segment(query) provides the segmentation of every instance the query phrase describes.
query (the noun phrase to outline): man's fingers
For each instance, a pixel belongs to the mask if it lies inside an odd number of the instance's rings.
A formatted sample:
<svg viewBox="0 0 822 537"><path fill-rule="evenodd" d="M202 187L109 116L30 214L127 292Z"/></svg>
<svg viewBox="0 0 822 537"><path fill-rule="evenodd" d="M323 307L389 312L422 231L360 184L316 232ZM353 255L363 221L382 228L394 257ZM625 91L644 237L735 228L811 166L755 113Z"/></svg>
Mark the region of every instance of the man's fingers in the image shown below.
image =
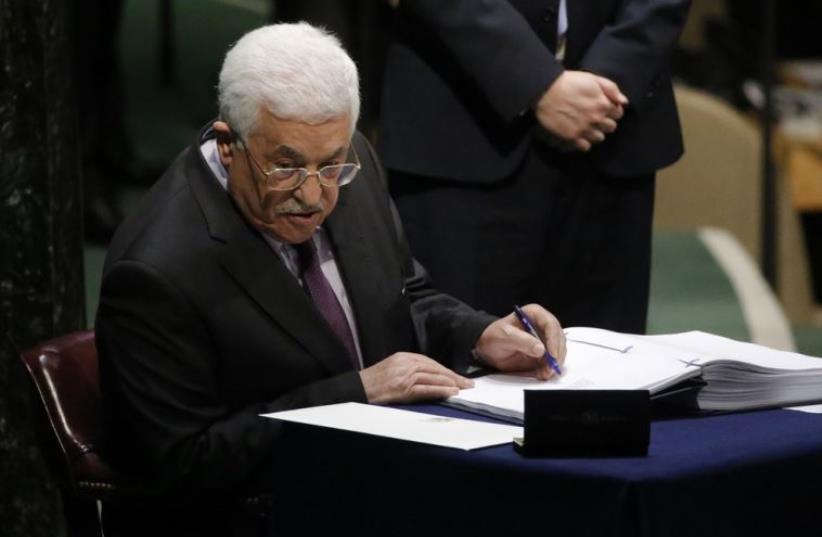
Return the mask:
<svg viewBox="0 0 822 537"><path fill-rule="evenodd" d="M374 365L359 371L368 402L377 403L407 402L424 398L443 398L455 395L462 389L473 387L473 381L454 372L428 357L416 353L398 352Z"/></svg>
<svg viewBox="0 0 822 537"><path fill-rule="evenodd" d="M537 120L551 134L570 144L579 151L588 151L594 143L601 142L605 134L612 132L616 129L616 122L624 115L623 107L628 104L628 100L613 81L589 72L567 70L556 80L540 98L534 109Z"/></svg>
<svg viewBox="0 0 822 537"><path fill-rule="evenodd" d="M502 328L508 338L508 343L513 351L535 358L542 357L545 352L545 348L541 341L526 331L527 329L523 326L521 331L507 325Z"/></svg>
<svg viewBox="0 0 822 537"><path fill-rule="evenodd" d="M596 143L600 143L605 140L605 134L598 130L593 128L586 130L583 134L583 138L592 143L592 144Z"/></svg>
<svg viewBox="0 0 822 537"><path fill-rule="evenodd" d="M547 335L546 340L549 351L558 361L561 365L565 363L565 358L567 353L566 348L566 340L564 332L560 324L557 322L550 325L546 331Z"/></svg>
<svg viewBox="0 0 822 537"><path fill-rule="evenodd" d="M473 387L473 381L456 373L432 359L422 355L418 355L420 369L419 372L448 378L457 386L461 388Z"/></svg>
<svg viewBox="0 0 822 537"><path fill-rule="evenodd" d="M416 385L411 388L408 399L409 401L434 399L444 399L455 396L459 394L459 388L455 387L424 385Z"/></svg>
<svg viewBox="0 0 822 537"><path fill-rule="evenodd" d="M423 372L418 372L411 376L411 386L426 385L432 386L455 387L459 389L465 389L473 386L473 381L458 375L451 375Z"/></svg>
<svg viewBox="0 0 822 537"><path fill-rule="evenodd" d="M555 372L550 367L545 364L543 364L535 370L535 375L537 379L542 380L547 380L554 376Z"/></svg>
<svg viewBox="0 0 822 537"><path fill-rule="evenodd" d="M604 133L611 133L615 131L617 127L617 122L609 117L605 117L595 123L593 126Z"/></svg>
<svg viewBox="0 0 822 537"><path fill-rule="evenodd" d="M454 387L458 387L456 379L452 378L451 376L439 374L422 372L412 374L409 380L410 386L421 385L430 385Z"/></svg>
<svg viewBox="0 0 822 537"><path fill-rule="evenodd" d="M578 138L573 141L574 146L578 151L586 152L590 150L592 146L591 142L583 138Z"/></svg>
<svg viewBox="0 0 822 537"><path fill-rule="evenodd" d="M605 77L598 76L597 81L601 89L608 99L614 103L625 107L629 102L627 98L620 90L617 84Z"/></svg>
<svg viewBox="0 0 822 537"><path fill-rule="evenodd" d="M609 118L615 121L619 121L623 117L624 113L624 107L617 105L610 107L605 114Z"/></svg>
<svg viewBox="0 0 822 537"><path fill-rule="evenodd" d="M552 314L537 304L529 304L523 307L537 325L548 348L550 354L563 364L566 353L565 344L565 335L559 320Z"/></svg>
<svg viewBox="0 0 822 537"><path fill-rule="evenodd" d="M564 364L567 353L567 341L564 332L560 326L558 326L556 331L556 335L551 338L551 342L555 343L556 347L556 352L555 357L559 360L561 364Z"/></svg>

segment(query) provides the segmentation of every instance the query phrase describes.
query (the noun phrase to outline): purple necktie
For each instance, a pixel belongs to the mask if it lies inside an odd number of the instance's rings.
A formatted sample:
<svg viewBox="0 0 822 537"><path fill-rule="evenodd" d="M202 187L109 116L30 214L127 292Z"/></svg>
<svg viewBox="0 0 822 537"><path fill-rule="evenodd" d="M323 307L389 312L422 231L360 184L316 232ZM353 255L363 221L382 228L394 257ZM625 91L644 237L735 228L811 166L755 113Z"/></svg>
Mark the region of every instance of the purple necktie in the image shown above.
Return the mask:
<svg viewBox="0 0 822 537"><path fill-rule="evenodd" d="M302 243L293 245L298 255L299 271L304 284L315 304L332 329L347 349L355 369L359 369L358 359L353 336L342 307L321 269L319 257L312 239Z"/></svg>

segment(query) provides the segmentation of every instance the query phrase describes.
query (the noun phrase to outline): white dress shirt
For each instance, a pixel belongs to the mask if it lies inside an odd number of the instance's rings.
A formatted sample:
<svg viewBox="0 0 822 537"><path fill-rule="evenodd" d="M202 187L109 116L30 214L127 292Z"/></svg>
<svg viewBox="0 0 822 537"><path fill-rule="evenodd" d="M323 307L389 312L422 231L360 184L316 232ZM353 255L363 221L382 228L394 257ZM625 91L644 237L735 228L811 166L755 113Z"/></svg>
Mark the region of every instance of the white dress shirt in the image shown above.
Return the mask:
<svg viewBox="0 0 822 537"><path fill-rule="evenodd" d="M564 61L566 38L568 27L567 9L566 0L560 0L557 28L556 52L555 54L558 60Z"/></svg>

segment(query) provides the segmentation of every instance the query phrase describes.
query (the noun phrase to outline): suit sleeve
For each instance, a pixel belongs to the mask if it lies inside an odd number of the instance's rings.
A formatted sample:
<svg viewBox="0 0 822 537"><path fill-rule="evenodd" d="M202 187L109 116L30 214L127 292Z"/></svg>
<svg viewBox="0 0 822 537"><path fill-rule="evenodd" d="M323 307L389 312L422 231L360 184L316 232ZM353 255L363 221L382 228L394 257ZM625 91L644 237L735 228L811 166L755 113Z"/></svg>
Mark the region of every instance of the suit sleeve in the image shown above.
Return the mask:
<svg viewBox="0 0 822 537"><path fill-rule="evenodd" d="M345 401L365 401L365 396L358 375L354 371L305 385L272 401L243 408L228 408L220 390L220 363L208 328L182 293L150 265L134 261L117 261L109 270L104 279L96 327L107 429L114 432L115 445L128 442L126 467L142 469L161 493L190 495L197 498L217 498L247 494L256 478L265 477L268 459L274 456L280 431L279 424L259 418L258 414L275 410Z"/></svg>
<svg viewBox="0 0 822 537"><path fill-rule="evenodd" d="M502 0L404 0L400 5L413 21L424 26L457 62L459 66L472 81L503 120L511 121L530 108L562 72L563 68L520 13L509 2Z"/></svg>
<svg viewBox="0 0 822 537"><path fill-rule="evenodd" d="M457 299L433 288L427 271L412 255L404 234L400 217L387 191L385 173L373 149L362 136L358 135L360 154L366 156L364 164L371 169L380 186L377 190L381 205L387 207L386 224L394 233L397 254L403 268L405 294L411 306L411 315L420 352L436 359L448 367L461 372L466 369L472 351L483 330L497 318L484 312L475 310Z"/></svg>
<svg viewBox="0 0 822 537"><path fill-rule="evenodd" d="M579 68L591 71L613 80L628 98L632 107L641 108L645 96L652 88L655 77L667 72L669 57L686 21L691 0L624 0L614 21L603 28L586 51Z"/></svg>
<svg viewBox="0 0 822 537"><path fill-rule="evenodd" d="M423 352L428 355L437 359L455 371L462 373L466 371L472 351L484 329L498 318L481 311L477 311L455 298L432 288L428 273L420 263L409 254L405 258L405 289L411 305L411 312L418 341ZM398 214L392 203L391 209L396 227L401 234L401 225ZM408 251L403 237L403 244Z"/></svg>

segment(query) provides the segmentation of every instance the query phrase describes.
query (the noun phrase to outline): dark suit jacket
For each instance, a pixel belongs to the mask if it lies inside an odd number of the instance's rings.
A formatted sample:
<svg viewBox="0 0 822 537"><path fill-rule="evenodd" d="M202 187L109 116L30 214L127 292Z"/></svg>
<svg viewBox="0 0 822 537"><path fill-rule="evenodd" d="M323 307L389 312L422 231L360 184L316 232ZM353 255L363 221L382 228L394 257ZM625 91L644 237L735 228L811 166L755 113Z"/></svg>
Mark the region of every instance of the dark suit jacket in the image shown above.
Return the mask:
<svg viewBox="0 0 822 537"><path fill-rule="evenodd" d="M612 175L648 174L675 161L682 153L681 135L668 70L668 57L686 19L689 0L567 0L568 27L565 59L562 66L553 56L559 0L409 0L399 3L395 43L389 50L382 102L380 154L387 168L413 174L472 182L489 182L508 176L522 160L536 125L530 108L565 68L592 71L614 80L631 102L616 132L586 155L598 169Z"/></svg>
<svg viewBox="0 0 822 537"><path fill-rule="evenodd" d="M151 191L139 209L117 232L106 259L96 330L106 425L111 448L121 469L139 474L169 498L212 499L243 495L277 486L266 464L275 456L280 429L276 422L258 417L263 412L347 401L366 401L361 381L345 356L345 350L303 289L261 235L247 224L202 158L199 139L177 159ZM467 355L490 318L431 288L424 270L411 259L385 188L384 179L373 150L359 133L353 138L363 166L358 179L341 190L338 206L325 223L355 315L366 368L396 351L422 351L455 368Z"/></svg>

